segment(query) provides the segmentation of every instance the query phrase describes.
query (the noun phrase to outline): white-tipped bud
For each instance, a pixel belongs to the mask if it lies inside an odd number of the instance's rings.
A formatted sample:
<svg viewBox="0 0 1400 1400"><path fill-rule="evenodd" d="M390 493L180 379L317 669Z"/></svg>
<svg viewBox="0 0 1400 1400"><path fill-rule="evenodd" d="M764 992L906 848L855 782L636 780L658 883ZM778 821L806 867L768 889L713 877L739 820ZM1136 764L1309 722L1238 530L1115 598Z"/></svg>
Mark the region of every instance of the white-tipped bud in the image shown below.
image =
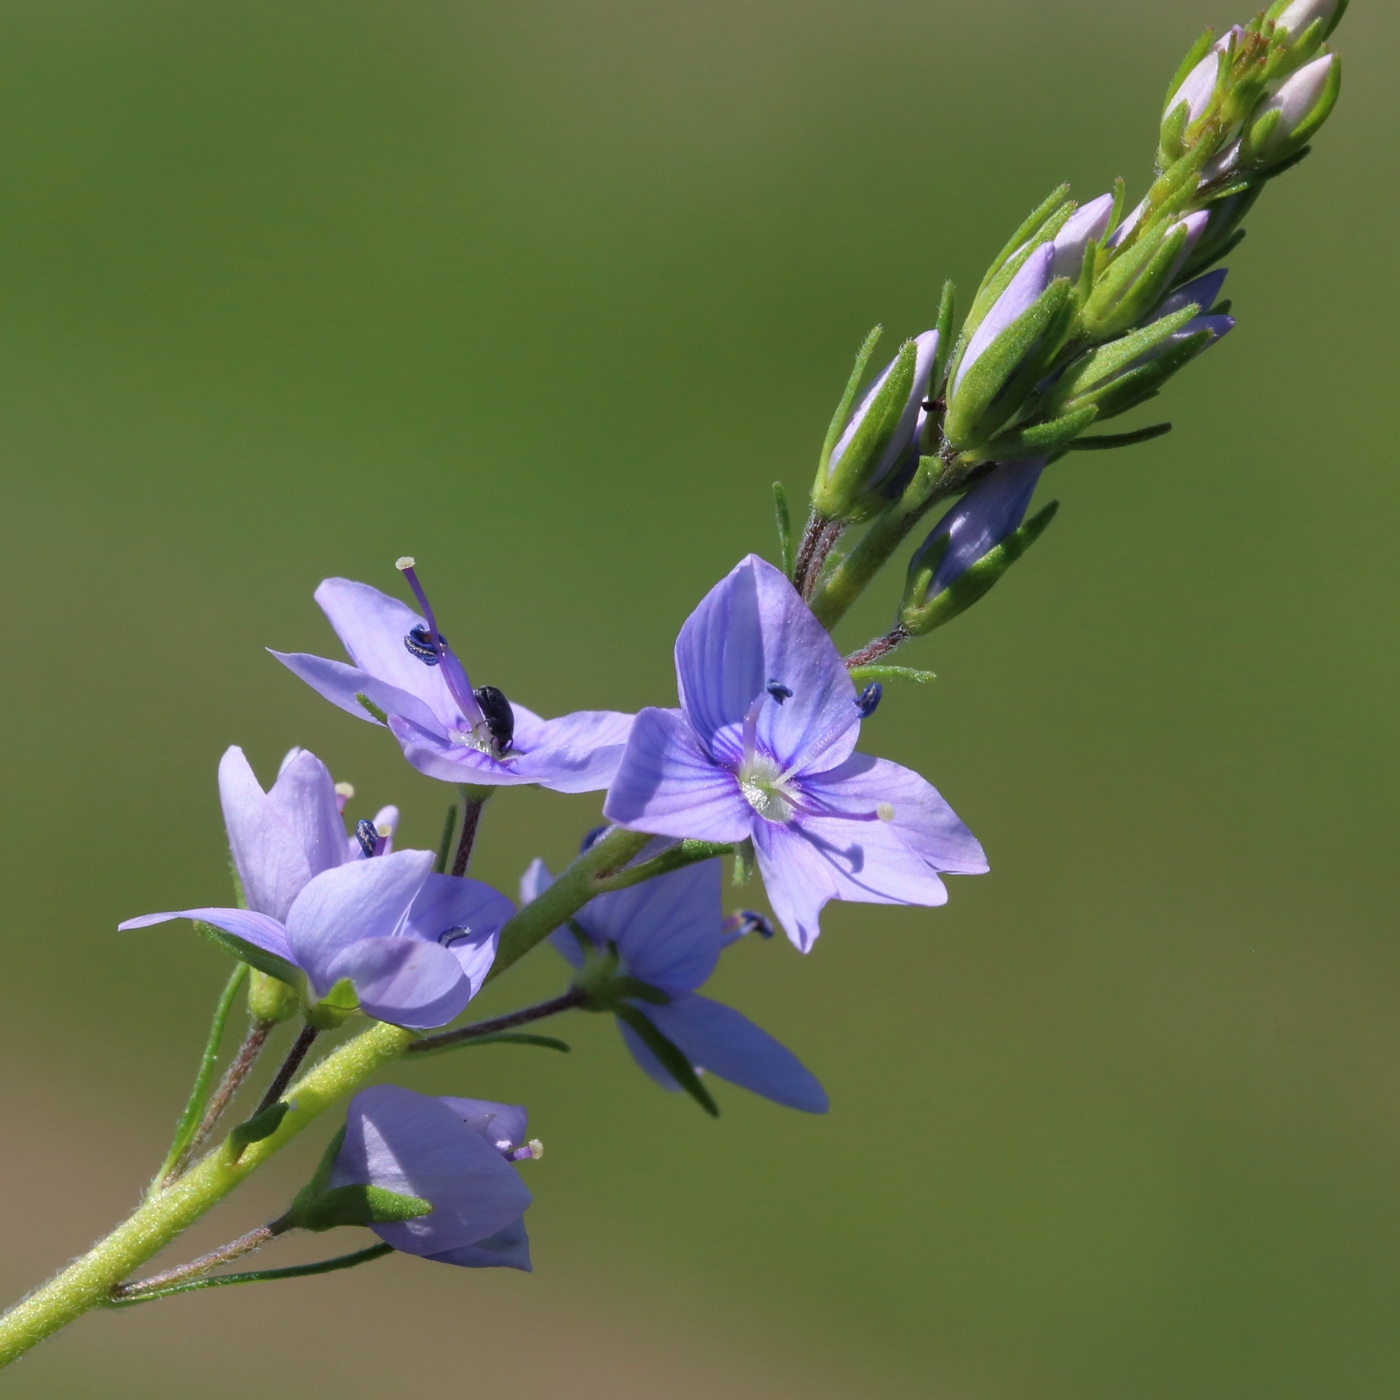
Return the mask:
<svg viewBox="0 0 1400 1400"><path fill-rule="evenodd" d="M1326 54L1307 63L1285 81L1274 94L1257 109L1250 124L1246 147L1249 158L1255 161L1268 162L1286 159L1305 144L1330 113L1340 91L1340 62L1336 54Z"/></svg>
<svg viewBox="0 0 1400 1400"><path fill-rule="evenodd" d="M1301 37L1314 23L1321 22L1323 26L1322 37L1329 35L1340 20L1345 9L1344 0L1279 0L1271 9L1269 16L1277 27L1287 30L1291 38Z"/></svg>

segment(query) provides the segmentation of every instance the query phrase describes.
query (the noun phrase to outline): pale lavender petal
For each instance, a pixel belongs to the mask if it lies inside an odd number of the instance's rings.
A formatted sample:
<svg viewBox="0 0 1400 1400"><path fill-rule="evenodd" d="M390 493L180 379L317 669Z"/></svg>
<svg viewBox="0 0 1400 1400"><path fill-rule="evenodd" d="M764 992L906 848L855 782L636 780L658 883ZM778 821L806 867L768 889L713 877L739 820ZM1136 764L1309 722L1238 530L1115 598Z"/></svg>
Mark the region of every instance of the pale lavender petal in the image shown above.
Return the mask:
<svg viewBox="0 0 1400 1400"><path fill-rule="evenodd" d="M380 680L352 666L305 653L282 653L268 649L270 654L322 696L353 716L374 723L379 723L356 697L362 693L385 715L403 715L427 727L440 728L441 722L429 707L417 696Z"/></svg>
<svg viewBox="0 0 1400 1400"><path fill-rule="evenodd" d="M370 676L420 698L442 724L453 724L460 715L439 667L426 665L409 652L403 640L412 629L425 624L422 617L406 604L366 584L340 578L327 579L316 589L315 598L356 666Z"/></svg>
<svg viewBox="0 0 1400 1400"><path fill-rule="evenodd" d="M270 792L264 794L241 748L230 747L219 766L220 796L231 853L249 908L284 921L296 895L316 875L345 861L346 837L331 776L324 764L307 750L295 750L282 767Z"/></svg>
<svg viewBox="0 0 1400 1400"><path fill-rule="evenodd" d="M810 1112L826 1112L829 1102L821 1085L792 1052L733 1008L692 993L664 1005L647 1005L639 1007L669 1041L676 1045L696 1067L786 1106Z"/></svg>
<svg viewBox="0 0 1400 1400"><path fill-rule="evenodd" d="M532 1198L516 1171L480 1134L461 1120L445 1103L389 1084L362 1090L351 1102L347 1113L346 1136L327 1183L329 1188L364 1183L430 1201L434 1212L414 1220L371 1226L377 1235L401 1251L429 1256L475 1244L517 1223Z"/></svg>
<svg viewBox="0 0 1400 1400"><path fill-rule="evenodd" d="M1054 244L1046 243L1031 252L973 333L961 357L952 388L953 393L974 363L998 335L1027 310L1049 286L1054 259Z"/></svg>
<svg viewBox="0 0 1400 1400"><path fill-rule="evenodd" d="M478 1133L499 1152L505 1153L525 1143L528 1132L528 1112L523 1106L469 1098L448 1096L440 1098L454 1113Z"/></svg>
<svg viewBox="0 0 1400 1400"><path fill-rule="evenodd" d="M322 992L328 987L327 974L339 951L364 939L397 934L434 861L431 852L410 850L347 864L321 874L311 881L293 903L287 922L287 939L297 955L295 959Z"/></svg>
<svg viewBox="0 0 1400 1400"><path fill-rule="evenodd" d="M1220 57L1232 42L1237 42L1243 33L1242 26L1235 25L1217 40L1205 56L1195 65L1168 99L1163 110L1167 116L1184 101L1188 108L1188 122L1194 122L1204 114L1215 91L1220 71Z"/></svg>
<svg viewBox="0 0 1400 1400"><path fill-rule="evenodd" d="M1054 253L1048 278L1067 277L1077 280L1080 275L1085 252L1089 244L1103 238L1111 218L1115 200L1110 192L1079 207L1066 222L1053 240Z"/></svg>
<svg viewBox="0 0 1400 1400"><path fill-rule="evenodd" d="M500 927L515 912L512 902L484 882L441 874L429 874L410 909L405 929L406 934L446 948L456 959L470 983L472 996L479 991L494 958Z"/></svg>
<svg viewBox="0 0 1400 1400"><path fill-rule="evenodd" d="M515 741L531 750L539 748L568 748L591 749L625 745L634 718L632 714L603 710L591 710L574 712L552 719L545 719L511 702L516 719Z"/></svg>
<svg viewBox="0 0 1400 1400"><path fill-rule="evenodd" d="M528 1272L532 1271L526 1228L523 1219L472 1245L424 1256L431 1261L466 1267L509 1267Z"/></svg>
<svg viewBox="0 0 1400 1400"><path fill-rule="evenodd" d="M206 907L152 914L124 921L118 925L119 932L140 928L176 919L187 919L211 924L286 961L298 965L283 927L278 921L266 915L246 910L217 907Z"/></svg>
<svg viewBox="0 0 1400 1400"><path fill-rule="evenodd" d="M501 761L473 746L450 740L442 731L426 727L412 719L391 716L389 726L410 764L425 775L449 782L488 785L521 785L533 783L538 779L519 771L519 759L513 753Z"/></svg>
<svg viewBox="0 0 1400 1400"><path fill-rule="evenodd" d="M599 945L615 942L629 974L668 993L685 993L703 984L713 972L722 947L722 873L720 860L706 860L622 890L598 896L575 916L582 927ZM560 951L568 955L561 938ZM576 941L564 931L576 948Z"/></svg>
<svg viewBox="0 0 1400 1400"><path fill-rule="evenodd" d="M552 884L554 878L543 860L535 857L521 878L519 892L520 903L522 906L532 902Z"/></svg>
<svg viewBox="0 0 1400 1400"><path fill-rule="evenodd" d="M713 756L732 764L742 752L744 720L755 700L761 701L757 729L760 745L785 768L827 767L841 761L854 748L858 727L854 685L834 643L786 577L769 563L751 554L708 594L682 628L676 647L677 673L684 711ZM780 702L764 693L771 681L792 693Z"/></svg>
<svg viewBox="0 0 1400 1400"><path fill-rule="evenodd" d="M619 825L660 835L735 843L748 837L755 817L732 774L717 767L703 750L683 715L676 711L648 708L638 713L617 774L605 800L604 816Z"/></svg>
<svg viewBox="0 0 1400 1400"><path fill-rule="evenodd" d="M931 867L940 873L981 874L989 869L982 846L937 790L915 771L892 762L863 754L855 754L839 768L807 780L803 787L815 805L850 810L876 810L883 815L873 828L892 833Z"/></svg>
<svg viewBox="0 0 1400 1400"><path fill-rule="evenodd" d="M336 949L330 957L307 970L314 994L322 997L341 979L351 980L363 1011L376 1019L413 1029L437 1028L446 1024L461 1014L473 995L473 988L453 952L437 944L410 937L389 935L365 938Z"/></svg>

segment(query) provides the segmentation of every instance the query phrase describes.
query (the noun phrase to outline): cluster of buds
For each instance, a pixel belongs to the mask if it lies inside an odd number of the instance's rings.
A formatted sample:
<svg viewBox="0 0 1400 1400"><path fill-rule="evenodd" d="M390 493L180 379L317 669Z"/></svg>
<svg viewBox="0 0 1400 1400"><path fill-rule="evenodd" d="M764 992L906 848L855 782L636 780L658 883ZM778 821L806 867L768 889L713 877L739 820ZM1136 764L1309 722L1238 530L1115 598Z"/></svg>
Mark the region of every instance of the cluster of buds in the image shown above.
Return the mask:
<svg viewBox="0 0 1400 1400"><path fill-rule="evenodd" d="M825 444L812 494L813 517L793 581L829 626L929 509L941 499L962 497L914 552L891 645L942 624L983 594L1049 523L1047 512L1022 523L1043 468L1071 450L1114 448L1144 441L1170 430L1163 422L1127 433L1085 434L1092 425L1134 409L1159 393L1166 381L1234 327L1217 263L1243 236L1240 225L1267 181L1299 161L1339 96L1340 62L1325 46L1348 0L1278 0L1268 12L1219 36L1209 30L1191 49L1171 83L1160 126L1154 181L1140 204L1125 214L1124 186L1080 205L1062 185L1016 231L984 277L954 341L951 288L946 287L936 328L908 341L850 411L873 341L867 341ZM821 576L828 549L846 526L869 522L872 529L847 559Z"/></svg>

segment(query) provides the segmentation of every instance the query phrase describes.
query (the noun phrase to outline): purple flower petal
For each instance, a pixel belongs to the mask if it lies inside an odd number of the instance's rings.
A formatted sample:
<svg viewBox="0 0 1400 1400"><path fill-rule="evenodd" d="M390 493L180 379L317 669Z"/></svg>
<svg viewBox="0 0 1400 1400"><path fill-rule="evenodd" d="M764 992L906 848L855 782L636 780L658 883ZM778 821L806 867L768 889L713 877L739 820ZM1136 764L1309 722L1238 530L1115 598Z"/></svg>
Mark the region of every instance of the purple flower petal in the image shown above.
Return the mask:
<svg viewBox="0 0 1400 1400"><path fill-rule="evenodd" d="M642 710L637 716L616 775L605 799L604 816L620 825L661 835L735 843L749 836L754 816L733 775L717 767L701 748L689 724L679 712L650 708Z"/></svg>
<svg viewBox="0 0 1400 1400"><path fill-rule="evenodd" d="M533 783L539 780L520 770L520 758L513 753L501 760L471 745L451 740L440 728L425 726L411 718L395 715L390 717L389 726L410 764L425 775L454 783L468 782L485 785L523 785Z"/></svg>
<svg viewBox="0 0 1400 1400"><path fill-rule="evenodd" d="M972 366L997 336L1030 307L1048 287L1051 280L1055 251L1053 243L1045 243L1031 252L973 333L960 359L950 394L954 392Z"/></svg>
<svg viewBox="0 0 1400 1400"><path fill-rule="evenodd" d="M295 965L300 965L290 946L283 926L276 920L266 915L246 910L218 907L208 907L158 913L126 920L118 925L118 931L126 931L176 919L185 919L206 922Z"/></svg>
<svg viewBox="0 0 1400 1400"><path fill-rule="evenodd" d="M515 1170L478 1132L460 1119L448 1104L392 1085L378 1085L361 1091L351 1102L347 1113L346 1136L327 1183L330 1189L353 1184L367 1184L430 1201L434 1212L410 1221L372 1225L374 1232L398 1250L419 1255L433 1255L475 1244L517 1223L532 1198Z"/></svg>
<svg viewBox="0 0 1400 1400"><path fill-rule="evenodd" d="M269 649L269 653L319 694L355 717L379 724L356 697L361 693L386 715L400 715L433 729L440 727L441 723L428 705L416 695L382 681L350 665L305 653L282 653Z"/></svg>
<svg viewBox="0 0 1400 1400"><path fill-rule="evenodd" d="M694 993L678 997L668 1004L638 1007L686 1056L693 1065L783 1105L809 1112L826 1112L829 1103L822 1086L789 1049L732 1008Z"/></svg>
<svg viewBox="0 0 1400 1400"><path fill-rule="evenodd" d="M373 1018L413 1029L439 1028L460 1015L473 995L472 985L453 953L442 946L411 937L388 935L364 938L336 950L329 959L317 962L316 975L311 977L312 991L321 997L337 982L347 978L353 984L362 1010Z"/></svg>
<svg viewBox="0 0 1400 1400"><path fill-rule="evenodd" d="M931 600L1015 531L1020 526L1048 458L1039 458L1027 461L998 464L967 491L938 522L920 551L927 550L945 536L949 542L939 561L926 595Z"/></svg>
<svg viewBox="0 0 1400 1400"><path fill-rule="evenodd" d="M450 1096L439 1099L469 1126L478 1133L497 1151L504 1154L526 1142L528 1130L528 1115L525 1107L477 1099Z"/></svg>
<svg viewBox="0 0 1400 1400"><path fill-rule="evenodd" d="M532 1271L526 1228L522 1219L489 1237L467 1246L424 1256L431 1261L466 1267L509 1267L528 1272Z"/></svg>
<svg viewBox="0 0 1400 1400"><path fill-rule="evenodd" d="M483 882L440 874L429 874L409 911L404 934L445 948L456 960L470 983L471 995L478 994L494 958L500 927L515 912L511 901Z"/></svg>
<svg viewBox="0 0 1400 1400"><path fill-rule="evenodd" d="M345 862L346 837L331 775L320 760L305 750L297 751L282 768L270 792L264 793L240 747L228 748L219 766L220 796L231 853L249 908L283 922L297 893L316 875Z"/></svg>
<svg viewBox="0 0 1400 1400"><path fill-rule="evenodd" d="M433 863L431 852L409 850L341 866L315 877L294 901L287 920L287 939L296 954L295 961L306 971L319 995L324 993L337 978L329 974L339 952L364 939L386 937L398 932Z"/></svg>

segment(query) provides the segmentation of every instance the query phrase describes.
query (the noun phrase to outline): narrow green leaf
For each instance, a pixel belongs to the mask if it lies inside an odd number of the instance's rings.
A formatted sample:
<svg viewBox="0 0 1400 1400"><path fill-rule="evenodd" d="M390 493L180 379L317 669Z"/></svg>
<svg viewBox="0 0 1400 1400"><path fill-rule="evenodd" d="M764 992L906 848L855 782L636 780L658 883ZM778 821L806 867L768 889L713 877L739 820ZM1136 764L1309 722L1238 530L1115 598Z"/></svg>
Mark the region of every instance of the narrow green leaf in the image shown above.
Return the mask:
<svg viewBox="0 0 1400 1400"><path fill-rule="evenodd" d="M936 673L929 671L895 665L873 663L852 668L849 673L853 682L859 687L872 682L906 681L916 684L927 684L936 679Z"/></svg>
<svg viewBox="0 0 1400 1400"><path fill-rule="evenodd" d="M382 724L387 724L387 714L370 700L363 692L357 692L354 699L376 720Z"/></svg>
<svg viewBox="0 0 1400 1400"><path fill-rule="evenodd" d="M250 967L294 986L300 986L303 974L293 964L246 941L203 921L194 921L194 927L199 934Z"/></svg>
<svg viewBox="0 0 1400 1400"><path fill-rule="evenodd" d="M425 1050L419 1056L482 1045L495 1044L515 1044L545 1048L564 1053L571 1053L571 1048L567 1043L555 1038L531 1033L517 1032L498 1032L456 1041L450 1044Z"/></svg>
<svg viewBox="0 0 1400 1400"><path fill-rule="evenodd" d="M1077 438L1070 446L1072 450L1089 451L1108 450L1135 445L1160 437L1171 431L1173 425L1169 422L1161 422L1130 432L1115 434L1100 434Z"/></svg>
<svg viewBox="0 0 1400 1400"><path fill-rule="evenodd" d="M780 566L785 576L791 578L793 569L792 529L790 512L784 488L780 481L775 481L772 488L773 492L780 553Z"/></svg>
<svg viewBox="0 0 1400 1400"><path fill-rule="evenodd" d="M832 419L820 455L816 483L819 488L824 482L831 453L839 439L848 417L856 394L876 345L883 333L883 328L877 325L868 333L857 354L854 366Z"/></svg>
<svg viewBox="0 0 1400 1400"><path fill-rule="evenodd" d="M342 1226L398 1222L419 1218L433 1212L432 1203L424 1198L398 1193L374 1185L350 1184L322 1192L304 1201L300 1195L285 1218L291 1227L321 1232Z"/></svg>
<svg viewBox="0 0 1400 1400"><path fill-rule="evenodd" d="M683 1052L661 1033L650 1019L639 1009L623 1003L616 1006L615 1015L631 1029L653 1054L672 1079L708 1113L716 1118L720 1115L718 1107Z"/></svg>
<svg viewBox="0 0 1400 1400"><path fill-rule="evenodd" d="M1033 424L996 437L979 449L979 453L988 459L997 462L1026 460L1055 453L1068 447L1098 416L1099 409L1091 404L1043 423Z"/></svg>
<svg viewBox="0 0 1400 1400"><path fill-rule="evenodd" d="M236 1126L229 1132L227 1141L233 1160L237 1160L247 1146L270 1137L277 1131L291 1106L287 1100L279 1100Z"/></svg>
<svg viewBox="0 0 1400 1400"><path fill-rule="evenodd" d="M455 832L458 811L456 803L450 803L447 809L437 855L433 867L436 873L445 873L453 853L453 839Z"/></svg>

